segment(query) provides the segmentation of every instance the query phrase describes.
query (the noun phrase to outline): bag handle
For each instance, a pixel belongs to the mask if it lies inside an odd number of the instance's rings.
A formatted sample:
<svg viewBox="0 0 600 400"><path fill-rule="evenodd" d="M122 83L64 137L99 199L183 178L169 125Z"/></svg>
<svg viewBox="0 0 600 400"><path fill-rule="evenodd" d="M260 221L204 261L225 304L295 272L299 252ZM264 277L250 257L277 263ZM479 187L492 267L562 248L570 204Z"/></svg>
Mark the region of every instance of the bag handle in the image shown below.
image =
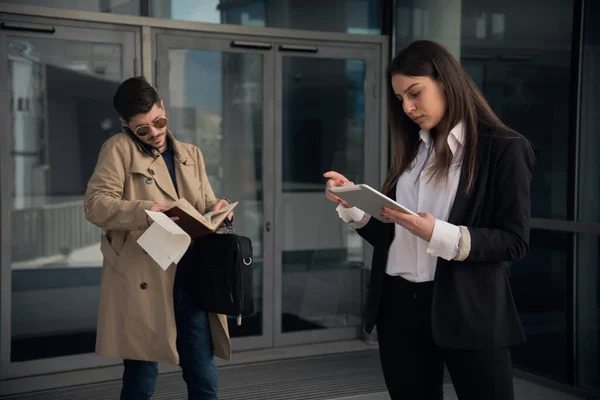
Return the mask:
<svg viewBox="0 0 600 400"><path fill-rule="evenodd" d="M234 233L235 231L233 226L233 222L227 218L226 218L224 222L228 233Z"/></svg>

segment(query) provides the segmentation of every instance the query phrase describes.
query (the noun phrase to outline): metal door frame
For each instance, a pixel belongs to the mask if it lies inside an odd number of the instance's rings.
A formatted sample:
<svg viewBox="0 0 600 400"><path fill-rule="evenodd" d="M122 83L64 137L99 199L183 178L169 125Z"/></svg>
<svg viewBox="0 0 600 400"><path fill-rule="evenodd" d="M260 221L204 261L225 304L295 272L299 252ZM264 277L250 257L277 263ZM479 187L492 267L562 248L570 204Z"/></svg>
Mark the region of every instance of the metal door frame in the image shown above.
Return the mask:
<svg viewBox="0 0 600 400"><path fill-rule="evenodd" d="M0 176L0 225L2 240L0 246L0 303L1 309L0 322L0 379L45 373L60 370L86 368L91 366L110 365L115 364L114 360L102 359L92 353L19 362L10 362L11 344L12 284L11 253L11 217L12 189L14 177L11 158L13 127L9 124L0 124L0 161L2 165ZM49 33L12 30L0 30L0 82L4 85L2 93L10 93L7 63L7 37L39 38L50 40L62 40L118 44L122 45L122 71L124 77L133 76L139 69L139 37L135 28L114 25L86 24L79 22L67 22L54 19L25 17L0 13L0 21L9 22L15 26L33 28L55 28L54 33ZM0 117L4 121L12 121L8 96L0 96Z"/></svg>
<svg viewBox="0 0 600 400"><path fill-rule="evenodd" d="M263 198L262 211L265 224L273 220L273 189L272 185L273 165L269 160L273 159L272 149L273 135L273 80L270 73L274 67L274 56L270 49L233 47L232 41L240 41L239 36L223 35L191 34L187 32L152 29L153 47L160 58L155 58L155 85L168 108L169 96L168 82L169 78L168 49L172 48L244 54L257 54L262 56L263 64L263 90L262 113L263 121L262 144L263 148L262 171ZM272 272L269 266L273 265L273 232L262 227L263 240L262 301L262 335L258 336L232 338L232 349L241 350L272 347L273 337L272 316L273 312L272 293ZM217 194L227 196L226 192Z"/></svg>
<svg viewBox="0 0 600 400"><path fill-rule="evenodd" d="M366 69L365 96L365 130L364 167L366 182L378 186L381 181L379 159L381 144L381 135L367 135L366 132L380 132L381 120L377 117L381 104L381 56L382 46L375 44L353 43L262 37L252 37L249 41L236 35L207 33L192 33L178 30L152 29L154 54L162 56L154 59L155 83L168 104L168 60L164 60L170 44L177 48L227 52L263 54L263 216L265 224L263 228L263 251L264 259L262 275L263 285L263 334L259 337L232 338L232 347L239 350L274 347L323 341L356 339L360 337L362 329L352 328L330 329L318 332L281 333L282 269L281 263L282 243L278 228L281 224L281 193L282 133L281 129L282 57L289 54L278 49L282 45L307 46L318 46L318 53L306 54L302 52L301 57L348 59L361 59L365 61ZM370 260L371 250L367 245L365 252L365 260ZM234 41L241 41L242 48L231 46ZM274 227L270 232L266 227L267 223Z"/></svg>
<svg viewBox="0 0 600 400"><path fill-rule="evenodd" d="M275 121L276 131L274 147L275 151L275 189L276 203L275 227L283 226L283 180L282 176L283 158L283 57L296 57L322 59L355 60L364 60L366 69L365 84L364 169L365 183L378 187L381 180L378 162L380 158L381 138L381 122L379 118L381 93L381 51L385 51L381 45L362 43L353 44L330 41L319 41L292 39L283 39L274 41L277 50L276 57L275 75L276 100ZM275 334L274 347L304 344L328 341L350 340L361 338L362 327L335 328L284 333L282 331L282 276L283 234L277 234L275 241L275 273L274 280L275 294L274 298L275 310L274 318ZM364 257L366 267L371 261L371 248L365 244ZM286 45L290 47L291 51L284 50Z"/></svg>

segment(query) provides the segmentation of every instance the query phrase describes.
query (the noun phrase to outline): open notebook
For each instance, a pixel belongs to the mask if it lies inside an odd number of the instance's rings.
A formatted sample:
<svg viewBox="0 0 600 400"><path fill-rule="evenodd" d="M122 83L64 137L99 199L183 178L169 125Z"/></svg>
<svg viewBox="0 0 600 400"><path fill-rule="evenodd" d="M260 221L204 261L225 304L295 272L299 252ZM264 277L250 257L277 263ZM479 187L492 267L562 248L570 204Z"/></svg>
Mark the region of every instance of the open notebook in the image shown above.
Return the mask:
<svg viewBox="0 0 600 400"><path fill-rule="evenodd" d="M170 217L176 217L180 218L174 222L194 239L198 237L213 233L217 230L226 218L229 213L237 206L237 202L231 204L216 212L209 212L203 215L199 212L188 202L184 199L179 199L174 204L172 208L162 213Z"/></svg>
<svg viewBox="0 0 600 400"><path fill-rule="evenodd" d="M155 212L146 210L147 215L154 220L150 227L141 235L137 241L140 246L165 270L173 263L178 263L193 239L216 232L232 210L237 206L238 202L233 203L215 212L209 212L203 215L184 199L178 199L171 208L163 212ZM178 217L178 221L173 221L170 217Z"/></svg>

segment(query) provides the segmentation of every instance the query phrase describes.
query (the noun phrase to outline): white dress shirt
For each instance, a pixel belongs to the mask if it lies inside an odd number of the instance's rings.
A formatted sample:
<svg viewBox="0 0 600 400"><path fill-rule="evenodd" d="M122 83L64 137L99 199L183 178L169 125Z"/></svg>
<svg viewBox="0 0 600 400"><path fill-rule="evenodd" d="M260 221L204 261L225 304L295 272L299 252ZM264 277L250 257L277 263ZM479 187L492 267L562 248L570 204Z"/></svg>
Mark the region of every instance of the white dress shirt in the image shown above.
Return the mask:
<svg viewBox="0 0 600 400"><path fill-rule="evenodd" d="M395 224L395 237L389 249L386 274L400 276L412 282L426 282L434 279L438 256L450 261L458 256L461 231L459 227L447 222L455 198L460 176L464 142L464 130L462 121L454 127L448 136L448 144L453 155L452 163L448 176L437 183L435 178L429 180L428 168L432 166L435 159L434 149L428 159L428 152L432 144L430 132L426 130L419 131L421 140L416 158L412 168L399 177L396 188L396 201L416 212L430 212L436 219L432 237L429 243L414 235L399 225ZM341 219L354 226L359 221L366 221L365 217L370 217L357 207L347 208L340 205L336 208ZM423 168L426 161L428 166Z"/></svg>

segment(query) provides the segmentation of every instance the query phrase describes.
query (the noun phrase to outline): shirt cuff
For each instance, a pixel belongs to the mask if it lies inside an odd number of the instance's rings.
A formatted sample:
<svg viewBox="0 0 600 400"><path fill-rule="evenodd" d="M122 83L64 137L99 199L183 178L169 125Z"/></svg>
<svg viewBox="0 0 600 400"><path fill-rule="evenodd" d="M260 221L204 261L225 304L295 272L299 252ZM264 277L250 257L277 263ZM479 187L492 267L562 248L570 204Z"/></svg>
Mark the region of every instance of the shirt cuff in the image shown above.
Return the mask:
<svg viewBox="0 0 600 400"><path fill-rule="evenodd" d="M361 221L365 215L365 212L356 207L347 208L340 204L336 209L340 218L346 223L355 222Z"/></svg>
<svg viewBox="0 0 600 400"><path fill-rule="evenodd" d="M459 254L459 244L462 234L460 228L457 226L441 220L436 219L433 232L432 237L427 249L427 253L433 256L437 256L449 261L455 259Z"/></svg>

